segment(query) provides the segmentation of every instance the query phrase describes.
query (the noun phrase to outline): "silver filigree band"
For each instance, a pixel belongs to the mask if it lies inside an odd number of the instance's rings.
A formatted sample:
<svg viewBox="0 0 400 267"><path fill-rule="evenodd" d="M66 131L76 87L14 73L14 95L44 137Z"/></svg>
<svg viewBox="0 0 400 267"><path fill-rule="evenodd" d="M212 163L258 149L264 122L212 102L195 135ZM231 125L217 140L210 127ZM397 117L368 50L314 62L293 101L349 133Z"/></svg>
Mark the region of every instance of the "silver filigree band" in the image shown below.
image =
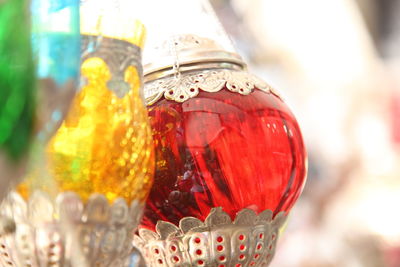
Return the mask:
<svg viewBox="0 0 400 267"><path fill-rule="evenodd" d="M273 212L268 209L257 215L251 209L244 209L239 212L233 222L228 214L222 211L222 208L214 208L204 222L192 217L183 218L180 222L179 227L167 222L159 221L156 226L156 232L143 228L139 230L139 236L134 236L134 244L142 253L149 267L205 266L210 267L252 266L256 267L268 265L275 253L275 248L280 229L286 220L285 212L278 213L273 219Z"/></svg>
<svg viewBox="0 0 400 267"><path fill-rule="evenodd" d="M18 193L12 192L1 205L0 210L1 215L13 218L16 224L16 229L14 233L0 235L0 266L29 266L33 267L56 266L68 267L73 266L85 267L89 266L110 267L123 267L128 266L129 256L132 250L132 232L136 227L140 219L143 205L135 200L129 207L123 199L116 199L113 204L109 205L108 201L103 195L95 194L84 204L75 193L68 192L58 195L55 202L51 201L48 195L42 192L35 192L27 202Z"/></svg>
<svg viewBox="0 0 400 267"><path fill-rule="evenodd" d="M145 97L147 105L151 105L153 104L163 97L166 99L175 101L181 103L198 95L200 90L207 92L217 92L225 88L232 92L244 95L250 94L253 90L257 89L278 95L268 84L255 76L250 74L246 71L227 69L209 69L205 70L185 73L178 79L171 77L162 78L147 82L145 85Z"/></svg>

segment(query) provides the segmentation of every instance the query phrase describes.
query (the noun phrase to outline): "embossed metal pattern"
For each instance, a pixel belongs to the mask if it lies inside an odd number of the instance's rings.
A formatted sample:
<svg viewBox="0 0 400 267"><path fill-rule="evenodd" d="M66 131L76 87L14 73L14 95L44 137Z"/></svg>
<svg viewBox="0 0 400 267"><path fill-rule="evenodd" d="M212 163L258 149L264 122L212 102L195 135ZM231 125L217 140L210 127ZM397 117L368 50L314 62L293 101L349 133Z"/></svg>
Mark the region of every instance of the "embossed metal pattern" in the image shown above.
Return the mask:
<svg viewBox="0 0 400 267"><path fill-rule="evenodd" d="M183 102L198 95L200 90L207 92L217 92L225 88L232 92L244 95L250 94L253 90L257 89L278 95L269 85L260 79L246 71L240 71L228 69L211 69L187 73L183 73L179 79L172 76L148 82L145 85L145 97L147 105L151 105L158 101L160 98L164 97L167 99L182 103Z"/></svg>
<svg viewBox="0 0 400 267"><path fill-rule="evenodd" d="M83 35L81 47L82 51L82 62L91 57L100 57L107 65L111 74L111 80L107 82L107 86L121 98L129 91L130 86L125 80L123 75L124 75L126 69L131 66L135 66L141 78L143 71L141 61L141 48L127 41L101 36L87 35Z"/></svg>
<svg viewBox="0 0 400 267"><path fill-rule="evenodd" d="M95 194L84 204L76 194L69 192L59 194L54 204L45 193L36 191L26 203L19 194L12 192L0 206L0 214L14 219L16 223L16 231L12 234L0 234L0 266L29 266L33 267L52 266L77 266L81 267L90 266L118 267L127 266L132 248L132 232L138 224L141 215L142 205L137 201L132 202L129 207L123 199L116 199L111 206L103 195Z"/></svg>
<svg viewBox="0 0 400 267"><path fill-rule="evenodd" d="M106 62L109 67L111 72L122 72L128 67L132 65L136 67L142 71L141 58L141 48L127 41L108 37L91 35L83 35L82 38L82 45L81 43L82 55L81 60L82 62L88 58L97 56L102 58Z"/></svg>
<svg viewBox="0 0 400 267"><path fill-rule="evenodd" d="M234 221L220 208L214 208L204 222L192 217L185 217L180 221L179 228L173 224L163 221L157 222L156 232L143 228L139 230L139 235L134 236L134 244L142 253L149 267L205 266L210 267L228 267L267 266L273 258L279 231L286 219L286 214L282 212L273 217L272 211L266 210L257 215L251 209L243 209L237 215Z"/></svg>

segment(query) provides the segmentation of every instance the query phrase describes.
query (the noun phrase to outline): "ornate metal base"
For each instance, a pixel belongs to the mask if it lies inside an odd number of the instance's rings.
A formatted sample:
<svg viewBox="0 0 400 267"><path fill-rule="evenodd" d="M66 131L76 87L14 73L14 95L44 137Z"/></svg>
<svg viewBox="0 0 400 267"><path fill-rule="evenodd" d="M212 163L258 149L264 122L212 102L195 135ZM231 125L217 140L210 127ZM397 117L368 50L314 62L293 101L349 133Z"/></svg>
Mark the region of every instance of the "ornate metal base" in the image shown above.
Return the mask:
<svg viewBox="0 0 400 267"><path fill-rule="evenodd" d="M0 266L30 266L34 267L49 266L77 266L81 267L90 266L118 267L127 266L132 248L132 232L137 225L141 216L142 205L135 200L129 207L123 199L117 199L111 206L103 195L95 194L84 204L76 194L67 192L59 195L54 204L45 193L35 192L26 203L19 194L13 192L5 199L0 208L0 215L13 218L16 224L16 229L14 233L0 235Z"/></svg>
<svg viewBox="0 0 400 267"><path fill-rule="evenodd" d="M243 209L237 215L233 223L230 216L219 208L214 208L204 222L192 217L183 218L180 222L179 228L172 224L164 221L158 221L156 228L156 233L147 229L139 229L139 236L134 236L134 245L139 249L146 260L148 267L159 266L204 266L227 267L268 266L275 252L275 247L280 229L286 219L285 213L281 212L272 218L273 212L267 209L257 216L253 210Z"/></svg>

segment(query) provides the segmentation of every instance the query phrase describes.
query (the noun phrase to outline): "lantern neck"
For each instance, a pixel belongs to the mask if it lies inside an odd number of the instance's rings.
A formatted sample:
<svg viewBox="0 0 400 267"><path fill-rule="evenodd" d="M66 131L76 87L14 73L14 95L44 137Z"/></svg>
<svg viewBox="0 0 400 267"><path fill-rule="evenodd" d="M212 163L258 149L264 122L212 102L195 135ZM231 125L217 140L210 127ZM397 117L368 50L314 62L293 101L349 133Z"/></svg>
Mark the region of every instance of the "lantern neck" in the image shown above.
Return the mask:
<svg viewBox="0 0 400 267"><path fill-rule="evenodd" d="M146 31L144 26L141 21L134 19L130 16L124 15L120 10L111 8L108 12L104 12L106 7L101 4L94 1L88 1L88 4L82 4L80 10L80 31L82 35L93 36L99 36L124 41L128 42L142 49L146 35Z"/></svg>
<svg viewBox="0 0 400 267"><path fill-rule="evenodd" d="M146 82L172 75L176 75L185 72L206 69L212 69L221 68L239 70L246 69L246 65L241 57L234 52L227 51L214 41L210 39L188 34L180 35L167 40L158 47L152 49L152 55L156 60L152 60L144 66L145 83Z"/></svg>

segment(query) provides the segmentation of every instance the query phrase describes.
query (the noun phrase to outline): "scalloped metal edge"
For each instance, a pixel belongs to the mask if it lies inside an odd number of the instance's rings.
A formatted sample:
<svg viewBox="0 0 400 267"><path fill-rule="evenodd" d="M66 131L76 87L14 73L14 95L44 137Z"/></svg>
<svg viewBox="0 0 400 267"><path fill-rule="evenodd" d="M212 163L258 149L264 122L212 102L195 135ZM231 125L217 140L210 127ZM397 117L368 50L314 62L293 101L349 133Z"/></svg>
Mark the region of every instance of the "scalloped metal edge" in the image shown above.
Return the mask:
<svg viewBox="0 0 400 267"><path fill-rule="evenodd" d="M257 215L252 209L244 209L238 212L233 222L229 215L219 207L212 209L204 222L194 217L186 217L181 219L178 226L165 221L157 221L155 232L145 228L140 228L137 235L134 236L134 244L142 253L149 267L156 266L236 266L234 264L242 264L239 266L267 266L273 257L275 250L276 241L279 234L279 230L285 222L287 217L285 212L280 212L274 218L272 210L266 210ZM243 252L239 255L231 249L231 255L228 257L227 255L223 256L230 263L223 265L224 261L219 262L216 258L218 251L206 253L207 258L198 258L192 248L193 244L192 239L201 237L210 242L203 244L204 249L219 248L209 237L222 232L225 237L230 236L233 238L237 232L244 231L252 232L261 231L267 235L270 240L268 241L270 252L266 254L267 258L244 262L240 262L240 257L252 258L259 257L255 248L256 244L250 244L249 246L253 247L253 251L246 254ZM171 244L177 244L181 253L182 262L173 262L178 256L174 254L167 247ZM258 245L260 240L252 239ZM237 262L233 262L235 257L239 259ZM234 243L234 240L227 243ZM155 254L152 251L160 252ZM204 264L197 264L200 262Z"/></svg>
<svg viewBox="0 0 400 267"><path fill-rule="evenodd" d="M225 88L234 93L238 93L242 95L249 95L253 90L258 89L268 93L272 93L280 97L278 93L270 86L260 79L246 71L233 70L229 69L208 69L206 70L184 73L178 78L171 76L164 78L156 79L145 83L144 91L146 103L149 106L153 104L163 97L168 100L171 100L179 103L183 103L189 99L197 96L200 90L207 92L217 92Z"/></svg>

